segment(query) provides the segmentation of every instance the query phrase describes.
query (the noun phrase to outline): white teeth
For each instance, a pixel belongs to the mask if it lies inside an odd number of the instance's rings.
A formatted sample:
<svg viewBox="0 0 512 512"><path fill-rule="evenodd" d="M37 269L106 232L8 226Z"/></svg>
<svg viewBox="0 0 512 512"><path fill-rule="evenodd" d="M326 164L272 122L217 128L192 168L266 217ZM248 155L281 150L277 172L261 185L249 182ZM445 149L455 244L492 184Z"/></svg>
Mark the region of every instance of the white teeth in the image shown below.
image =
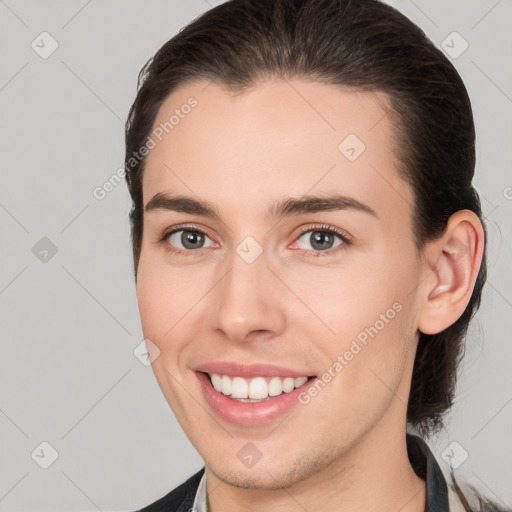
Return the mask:
<svg viewBox="0 0 512 512"><path fill-rule="evenodd" d="M299 387L306 383L308 379L307 377L298 377L300 378L295 378L295 382L294 383L295 387Z"/></svg>
<svg viewBox="0 0 512 512"><path fill-rule="evenodd" d="M305 384L309 378L305 376L296 378L290 377L283 378L277 377L273 377L268 380L264 377L257 377L250 379L246 379L242 377L233 377L212 373L209 374L213 387L218 391L227 396L241 401L262 400L272 397L278 396L283 393L288 393Z"/></svg>
<svg viewBox="0 0 512 512"><path fill-rule="evenodd" d="M248 391L248 396L252 399L260 399L267 398L268 394L268 385L263 377L257 377L250 380Z"/></svg>
<svg viewBox="0 0 512 512"><path fill-rule="evenodd" d="M212 374L211 376L211 380L214 388L218 391L220 392L222 388L222 386L221 377L217 374Z"/></svg>
<svg viewBox="0 0 512 512"><path fill-rule="evenodd" d="M225 396L231 395L232 383L232 381L230 377L226 376L222 376L221 380L222 384L220 392L221 391ZM213 373L212 376L214 375Z"/></svg>
<svg viewBox="0 0 512 512"><path fill-rule="evenodd" d="M282 394L283 390L282 382L280 378L278 377L272 377L268 385L268 395L271 396L277 396L281 394Z"/></svg>
<svg viewBox="0 0 512 512"><path fill-rule="evenodd" d="M293 378L285 378L283 382L283 391L287 393L294 390L295 385L295 379Z"/></svg>
<svg viewBox="0 0 512 512"><path fill-rule="evenodd" d="M232 398L248 398L249 394L249 387L248 382L244 379L240 377L234 377L232 380L232 385L231 394Z"/></svg>

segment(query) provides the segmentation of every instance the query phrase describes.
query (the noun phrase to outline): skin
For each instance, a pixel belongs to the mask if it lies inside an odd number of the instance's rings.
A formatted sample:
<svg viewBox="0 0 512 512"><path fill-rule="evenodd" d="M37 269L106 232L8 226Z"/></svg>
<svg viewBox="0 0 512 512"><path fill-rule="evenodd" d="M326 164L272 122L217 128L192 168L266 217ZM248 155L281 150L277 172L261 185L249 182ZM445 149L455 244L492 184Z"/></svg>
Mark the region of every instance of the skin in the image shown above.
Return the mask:
<svg viewBox="0 0 512 512"><path fill-rule="evenodd" d="M467 209L454 214L444 235L419 254L414 244L411 225L413 193L398 175L390 120L384 115L388 105L385 93L356 92L305 80L265 81L236 97L217 83L198 81L178 87L160 108L154 127L164 122L192 96L199 102L148 154L143 183L144 206L158 192L181 194L213 203L222 220L161 209L145 212L143 240L137 278L137 297L145 338L151 340L148 348L156 357L152 364L159 386L183 429L205 462L210 509L214 512L265 510L382 511L421 512L425 506L425 482L414 473L406 452L406 407L419 331L436 334L457 320L469 301L483 253L483 234L478 217ZM397 302L403 309L306 405L297 405L288 416L260 427L242 427L219 420L208 406L192 368L215 360L275 364L321 376L365 328L371 326ZM303 214L278 220L267 213L272 204L284 198L335 193L351 196L374 209L376 216L350 209ZM336 227L350 235L351 245L346 245L336 236L326 246L329 256L311 244L316 223ZM159 243L162 233L185 222L206 234L203 244L183 246L180 233ZM355 161L349 161L337 147L350 134L356 134L367 148ZM249 235L261 245L262 254L249 265L235 249ZM249 441L261 452L261 459L250 468L242 464L236 453ZM449 289L437 295L433 293L441 283ZM184 252L180 255L166 251L166 247Z"/></svg>

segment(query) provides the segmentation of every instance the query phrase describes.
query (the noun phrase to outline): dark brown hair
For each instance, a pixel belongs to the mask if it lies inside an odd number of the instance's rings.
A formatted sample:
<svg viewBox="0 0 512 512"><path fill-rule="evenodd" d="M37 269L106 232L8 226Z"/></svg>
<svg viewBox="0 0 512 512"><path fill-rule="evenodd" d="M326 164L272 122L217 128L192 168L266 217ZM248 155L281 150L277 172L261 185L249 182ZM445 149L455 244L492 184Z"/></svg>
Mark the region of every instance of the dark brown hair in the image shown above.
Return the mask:
<svg viewBox="0 0 512 512"><path fill-rule="evenodd" d="M143 233L142 178L146 158L134 159L150 134L160 106L170 93L187 82L202 79L215 81L234 93L241 93L267 79L296 78L365 91L381 91L388 94L391 108L387 113L394 129L395 153L400 163L397 171L410 186L414 195L413 232L418 254L427 242L440 238L445 231L449 217L458 210L469 209L479 217L486 236L479 197L472 185L475 163L475 131L470 100L461 77L448 59L427 37L422 30L397 10L377 0L231 0L202 14L163 45L141 70L138 79L138 93L129 113L126 125L126 178L133 203L130 216L135 278L136 279ZM432 435L443 426L442 417L453 403L457 368L463 353L463 342L471 319L480 305L482 289L486 279L486 247L471 298L464 312L456 322L442 332L434 335L420 333L406 418L423 436Z"/></svg>

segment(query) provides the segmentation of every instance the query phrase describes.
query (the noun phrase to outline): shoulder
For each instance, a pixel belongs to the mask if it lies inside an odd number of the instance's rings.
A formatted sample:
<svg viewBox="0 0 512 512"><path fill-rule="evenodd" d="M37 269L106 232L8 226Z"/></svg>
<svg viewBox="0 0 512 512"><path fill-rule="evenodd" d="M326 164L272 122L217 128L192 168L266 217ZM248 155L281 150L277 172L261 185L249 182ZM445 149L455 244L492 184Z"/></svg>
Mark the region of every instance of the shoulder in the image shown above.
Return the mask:
<svg viewBox="0 0 512 512"><path fill-rule="evenodd" d="M203 468L177 487L161 498L147 506L141 509L137 510L137 512L188 512L192 506L199 483L206 468Z"/></svg>

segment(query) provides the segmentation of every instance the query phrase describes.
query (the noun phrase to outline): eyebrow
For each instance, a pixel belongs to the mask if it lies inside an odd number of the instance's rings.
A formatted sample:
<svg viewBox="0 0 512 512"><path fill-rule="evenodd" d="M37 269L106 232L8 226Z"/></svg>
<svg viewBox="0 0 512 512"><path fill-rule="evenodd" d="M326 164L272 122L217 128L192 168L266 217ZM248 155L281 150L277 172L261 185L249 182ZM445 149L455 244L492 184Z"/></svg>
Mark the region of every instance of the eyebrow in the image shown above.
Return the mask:
<svg viewBox="0 0 512 512"><path fill-rule="evenodd" d="M349 196L335 194L322 196L309 195L298 198L286 198L272 205L268 213L272 217L281 218L310 213L326 211L352 210L378 217L375 211L367 205ZM160 191L147 203L144 209L147 212L158 210L166 210L207 217L221 222L221 217L216 207L210 202L182 195L169 195Z"/></svg>

